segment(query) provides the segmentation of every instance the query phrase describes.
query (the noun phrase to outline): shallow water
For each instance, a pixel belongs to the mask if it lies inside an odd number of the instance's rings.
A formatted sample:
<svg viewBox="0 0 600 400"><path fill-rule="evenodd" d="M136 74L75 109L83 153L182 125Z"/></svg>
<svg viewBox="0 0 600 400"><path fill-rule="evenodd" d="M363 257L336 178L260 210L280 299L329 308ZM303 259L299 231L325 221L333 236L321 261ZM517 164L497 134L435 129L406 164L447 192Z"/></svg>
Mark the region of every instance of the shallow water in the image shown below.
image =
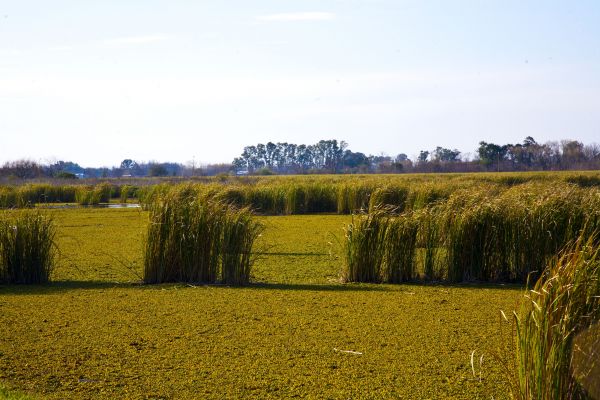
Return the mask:
<svg viewBox="0 0 600 400"><path fill-rule="evenodd" d="M68 204L42 204L38 205L38 208L55 209L60 209L83 208L109 208L113 209L128 208L141 208L140 204L134 203L101 203L96 205L90 205Z"/></svg>

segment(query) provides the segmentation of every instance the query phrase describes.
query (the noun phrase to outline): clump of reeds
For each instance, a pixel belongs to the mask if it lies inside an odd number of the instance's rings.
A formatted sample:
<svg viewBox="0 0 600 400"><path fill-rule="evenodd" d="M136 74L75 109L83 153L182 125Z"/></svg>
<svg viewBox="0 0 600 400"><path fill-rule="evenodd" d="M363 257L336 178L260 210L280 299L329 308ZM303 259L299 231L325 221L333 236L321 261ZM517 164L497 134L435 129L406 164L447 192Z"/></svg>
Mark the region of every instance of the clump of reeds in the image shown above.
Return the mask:
<svg viewBox="0 0 600 400"><path fill-rule="evenodd" d="M19 188L18 192L21 205L41 203L73 202L75 198L76 186L72 185L35 184L28 184Z"/></svg>
<svg viewBox="0 0 600 400"><path fill-rule="evenodd" d="M264 214L274 214L279 215L285 213L286 204L285 197L285 192L283 186L274 185L269 187L261 186L253 187L246 192L246 197L247 205L257 212Z"/></svg>
<svg viewBox="0 0 600 400"><path fill-rule="evenodd" d="M503 251L502 247L503 223L503 214L494 204L486 203L469 207L448 215L450 219L445 226L447 249L447 274L448 280L455 282L475 280L485 281L494 280L503 274L504 269L503 264L507 255Z"/></svg>
<svg viewBox="0 0 600 400"><path fill-rule="evenodd" d="M409 188L402 186L387 185L387 186L374 190L369 199L369 209L374 209L383 206L393 206L398 212L402 212L405 208L407 199L409 194Z"/></svg>
<svg viewBox="0 0 600 400"><path fill-rule="evenodd" d="M386 236L390 222L390 215L387 209L381 208L368 213L361 214L353 217L352 223L347 226L345 232L345 266L342 276L345 281L350 282L377 282L381 281L385 255Z"/></svg>
<svg viewBox="0 0 600 400"><path fill-rule="evenodd" d="M371 204L373 216L363 215L347 229L346 251L347 255L346 268L350 273L356 269L354 260L360 254L362 265L385 265L385 272L376 279L371 276L367 279L395 282L421 277L425 279L445 279L452 282L475 281L514 282L525 282L532 272L535 279L546 264L560 249L583 233L588 233L600 228L600 192L590 189L586 190L569 185L551 187L537 183L525 183L518 187L500 188L495 184L455 191L446 201L437 200L417 210L405 210L401 217L381 216L386 210L385 206ZM402 278L389 270L387 266L400 265L405 272ZM381 191L377 191L372 196L382 198ZM358 275L350 274L348 279L358 279ZM363 247L370 250L359 252ZM374 229L380 225L381 231ZM422 193L430 193L423 189Z"/></svg>
<svg viewBox="0 0 600 400"><path fill-rule="evenodd" d="M598 377L589 377L590 370L573 364L574 352L591 350L574 348L574 339L577 334L591 327L600 320L600 249L592 239L581 236L575 244L564 250L544 272L533 288L527 292L525 309L519 314L515 314L516 338L516 357L514 373L509 372L513 397L520 399L571 399L588 398L584 389L579 382L596 381Z"/></svg>
<svg viewBox="0 0 600 400"><path fill-rule="evenodd" d="M31 284L48 282L54 265L55 251L54 239L55 235L55 227L51 218L36 211L24 210L8 213L3 213L0 217L0 282L4 283Z"/></svg>
<svg viewBox="0 0 600 400"><path fill-rule="evenodd" d="M415 218L411 215L400 215L390 220L386 233L385 258L384 281L391 283L398 283L414 279L416 272L416 252L418 224Z"/></svg>
<svg viewBox="0 0 600 400"><path fill-rule="evenodd" d="M15 207L19 204L20 200L20 196L18 195L17 191L14 187L10 186L0 186L0 208L8 208Z"/></svg>
<svg viewBox="0 0 600 400"><path fill-rule="evenodd" d="M263 230L263 226L255 221L248 209L237 209L230 206L226 206L223 213L221 244L220 248L221 278L222 282L229 284L236 285L247 284L250 280L250 276L252 261L252 250L254 242Z"/></svg>
<svg viewBox="0 0 600 400"><path fill-rule="evenodd" d="M113 187L112 195L114 199L117 195L121 203L127 203L129 200L137 198L139 188L137 186L129 185L122 185L121 187L117 186Z"/></svg>
<svg viewBox="0 0 600 400"><path fill-rule="evenodd" d="M75 200L78 204L83 205L95 205L100 203L100 193L94 190L93 186L81 186L77 188L75 195Z"/></svg>
<svg viewBox="0 0 600 400"><path fill-rule="evenodd" d="M420 269L425 279L436 279L448 275L447 267L444 272L440 248L442 247L441 230L441 214L438 208L433 207L420 210L416 213L412 214L418 226L416 247L418 251Z"/></svg>
<svg viewBox="0 0 600 400"><path fill-rule="evenodd" d="M119 198L121 203L127 203L129 199L132 196L133 192L133 187L129 185L124 185L119 188Z"/></svg>
<svg viewBox="0 0 600 400"><path fill-rule="evenodd" d="M348 214L362 210L366 210L369 209L370 197L375 188L374 184L358 182L349 182L351 183L339 185L337 196L337 212L341 214Z"/></svg>
<svg viewBox="0 0 600 400"><path fill-rule="evenodd" d="M249 283L252 262L251 251L255 240L262 230L262 225L253 219L250 210L246 208L239 208L195 194L192 188L184 188L180 191L174 191L158 197L149 205L150 219L146 240L144 259L144 282L149 283L174 282L191 282L240 284Z"/></svg>
<svg viewBox="0 0 600 400"><path fill-rule="evenodd" d="M75 200L78 204L83 205L96 205L102 203L108 203L112 197L112 193L113 189L111 185L106 183L102 183L94 186L81 186L77 187L75 194Z"/></svg>
<svg viewBox="0 0 600 400"><path fill-rule="evenodd" d="M337 212L337 193L334 186L326 183L304 183L302 184L291 184L286 187L285 196L285 213L289 215L296 214L314 213L333 212Z"/></svg>

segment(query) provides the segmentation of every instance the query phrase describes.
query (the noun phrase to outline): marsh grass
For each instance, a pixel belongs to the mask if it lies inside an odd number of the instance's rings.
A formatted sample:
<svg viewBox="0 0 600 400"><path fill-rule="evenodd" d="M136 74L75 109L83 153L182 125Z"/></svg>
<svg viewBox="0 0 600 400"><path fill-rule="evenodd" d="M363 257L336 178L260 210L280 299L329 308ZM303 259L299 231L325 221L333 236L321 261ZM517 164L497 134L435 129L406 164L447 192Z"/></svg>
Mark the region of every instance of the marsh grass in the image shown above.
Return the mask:
<svg viewBox="0 0 600 400"><path fill-rule="evenodd" d="M221 264L221 279L223 283L234 285L239 285L246 284L250 281L251 273L251 267L254 261L252 251L255 240L259 237L263 230L263 226L253 220L252 215L248 209L237 209L230 206L226 206L222 224L221 254L220 258Z"/></svg>
<svg viewBox="0 0 600 400"><path fill-rule="evenodd" d="M0 282L12 284L35 284L48 282L54 266L55 256L55 247L54 240L56 232L55 227L51 218L37 211L27 210L4 212L0 217Z"/></svg>
<svg viewBox="0 0 600 400"><path fill-rule="evenodd" d="M357 216L353 217L352 222L345 229L345 267L342 273L342 280L349 282L380 282L382 279L382 272L386 254L385 251L386 237L391 219L387 209L381 208L368 213L364 213Z"/></svg>
<svg viewBox="0 0 600 400"><path fill-rule="evenodd" d="M401 212L405 209L408 197L410 192L407 186L387 185L384 187L376 189L372 192L369 201L369 209L372 210L382 206L393 206L397 212Z"/></svg>
<svg viewBox="0 0 600 400"><path fill-rule="evenodd" d="M213 283L220 282L239 285L249 283L252 260L252 248L255 240L262 232L262 225L255 221L249 209L237 207L196 195L190 187L156 198L150 206L150 221L147 232L144 257L144 282L149 283L176 282L192 282Z"/></svg>
<svg viewBox="0 0 600 400"><path fill-rule="evenodd" d="M552 186L537 183L517 185L497 192L497 187L470 188L452 193L447 200L426 193L433 193L427 188L422 190L428 204L415 210L409 209L397 216L398 207L390 213L389 205L371 205L372 212L357 215L355 221L347 229L345 273L349 279L364 279L397 282L415 279L442 280L453 282L525 282L528 278L536 279L549 261L567 244L582 234L592 232L600 228L600 192L596 189L582 189L572 185ZM361 263L369 270L379 264L386 266L378 278L353 272L362 270ZM399 274L392 269L399 265L403 272Z"/></svg>
<svg viewBox="0 0 600 400"><path fill-rule="evenodd" d="M391 283L399 283L412 280L416 274L416 250L418 225L413 217L402 215L390 220L386 233L385 260L384 281Z"/></svg>
<svg viewBox="0 0 600 400"><path fill-rule="evenodd" d="M94 205L100 203L100 198L99 193L95 192L93 187L86 186L82 186L77 188L75 196L75 200L78 204L83 205Z"/></svg>
<svg viewBox="0 0 600 400"><path fill-rule="evenodd" d="M152 179L91 181L87 180L66 185L59 181L21 185L0 185L0 208L25 207L36 203L77 202L84 204L94 204L120 198L123 202L131 198L136 198L144 205L150 204L155 197L171 190L177 190L180 185L193 186L196 192L242 207L250 207L256 212L266 215L325 213L349 214L383 205L393 205L399 212L425 209L464 195L468 198L472 193L483 191L492 197L499 196L513 188L541 186L562 188L566 185L586 189L599 189L600 175L596 172L574 173L455 174L431 175L417 174L395 175L327 175L251 177L222 179L213 177L195 178L188 180L176 179L160 180Z"/></svg>
<svg viewBox="0 0 600 400"><path fill-rule="evenodd" d="M78 204L83 205L96 205L102 203L108 203L112 197L113 188L110 184L106 183L102 183L97 185L91 186L81 186L77 187L75 194L75 199Z"/></svg>
<svg viewBox="0 0 600 400"><path fill-rule="evenodd" d="M577 335L590 330L600 319L600 249L595 240L596 236L581 236L576 242L561 252L543 273L532 289L527 291L524 309L514 315L514 323L516 331L515 368L508 371L513 397L519 399L570 399L589 398L581 384L597 383L598 376L589 376L595 365L574 364L572 360L577 360L577 352L589 354L593 347L574 347L574 341ZM596 336L592 342L597 342L600 338Z"/></svg>
<svg viewBox="0 0 600 400"><path fill-rule="evenodd" d="M76 186L72 185L33 184L29 184L21 186L4 186L0 187L0 208L23 208L32 206L39 203L75 202Z"/></svg>

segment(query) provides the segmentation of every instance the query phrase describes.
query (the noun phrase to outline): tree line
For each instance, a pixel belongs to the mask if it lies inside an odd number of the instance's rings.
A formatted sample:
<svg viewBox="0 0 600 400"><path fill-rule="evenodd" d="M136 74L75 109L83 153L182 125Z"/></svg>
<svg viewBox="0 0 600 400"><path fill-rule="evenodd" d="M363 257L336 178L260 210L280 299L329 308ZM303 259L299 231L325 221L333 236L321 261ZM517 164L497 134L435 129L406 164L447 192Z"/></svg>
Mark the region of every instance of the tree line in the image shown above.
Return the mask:
<svg viewBox="0 0 600 400"><path fill-rule="evenodd" d="M481 141L474 154L463 155L459 150L446 148L439 146L432 150L421 150L412 161L404 152L394 156L384 155L367 155L349 150L346 142L334 140L322 140L312 145L271 142L244 147L242 154L233 160L232 167L240 174L255 174L276 173L280 174L301 173L388 173L411 172L457 172L502 171L559 170L578 169L600 169L600 145L594 143L586 145L576 140L565 140L540 144L533 137L527 136L522 143L502 145Z"/></svg>
<svg viewBox="0 0 600 400"><path fill-rule="evenodd" d="M312 145L288 143L270 143L245 146L240 156L235 158L232 163L212 164L196 166L194 161L184 164L172 162L139 162L132 159L125 159L116 167L84 168L72 161L59 161L43 164L29 160L8 161L0 169L0 178L34 179L39 178L98 178L184 176L210 176L220 174L295 174L318 173L391 173L424 172L470 172L503 171L568 170L600 169L600 145L595 143L587 144L573 140L567 140L539 143L530 135L519 144L498 144L481 141L473 154L463 154L458 150L438 146L432 150L422 150L412 160L404 153L393 155L368 155L364 153L351 151L346 142L334 139L322 140Z"/></svg>
<svg viewBox="0 0 600 400"><path fill-rule="evenodd" d="M215 175L222 173L228 174L231 170L231 164L212 164L197 166L193 163L183 164L172 162L140 162L130 159L123 160L119 166L85 168L76 163L69 161L58 161L45 164L30 160L24 159L4 163L0 169L0 178L8 179L13 178L25 180L30 179L45 179L50 178L67 179L90 178L117 178L140 177L194 176Z"/></svg>

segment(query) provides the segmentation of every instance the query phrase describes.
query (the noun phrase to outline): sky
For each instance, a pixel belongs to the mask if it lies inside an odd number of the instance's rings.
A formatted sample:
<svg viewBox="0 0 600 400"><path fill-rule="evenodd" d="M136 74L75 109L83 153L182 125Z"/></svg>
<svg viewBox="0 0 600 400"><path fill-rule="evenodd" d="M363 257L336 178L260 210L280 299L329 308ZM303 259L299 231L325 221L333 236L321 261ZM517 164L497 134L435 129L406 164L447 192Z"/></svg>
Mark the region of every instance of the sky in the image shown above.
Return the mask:
<svg viewBox="0 0 600 400"><path fill-rule="evenodd" d="M41 162L74 161L85 167L118 165L125 159L203 164L232 161L247 146L270 141L311 144L323 139L346 140L351 150L374 154L416 156L420 151L442 146L474 154L481 140L500 144L521 142L528 135L540 142L571 139L586 143L600 142L600 1L476 0L413 0L129 1L0 0L0 162L25 158Z"/></svg>

